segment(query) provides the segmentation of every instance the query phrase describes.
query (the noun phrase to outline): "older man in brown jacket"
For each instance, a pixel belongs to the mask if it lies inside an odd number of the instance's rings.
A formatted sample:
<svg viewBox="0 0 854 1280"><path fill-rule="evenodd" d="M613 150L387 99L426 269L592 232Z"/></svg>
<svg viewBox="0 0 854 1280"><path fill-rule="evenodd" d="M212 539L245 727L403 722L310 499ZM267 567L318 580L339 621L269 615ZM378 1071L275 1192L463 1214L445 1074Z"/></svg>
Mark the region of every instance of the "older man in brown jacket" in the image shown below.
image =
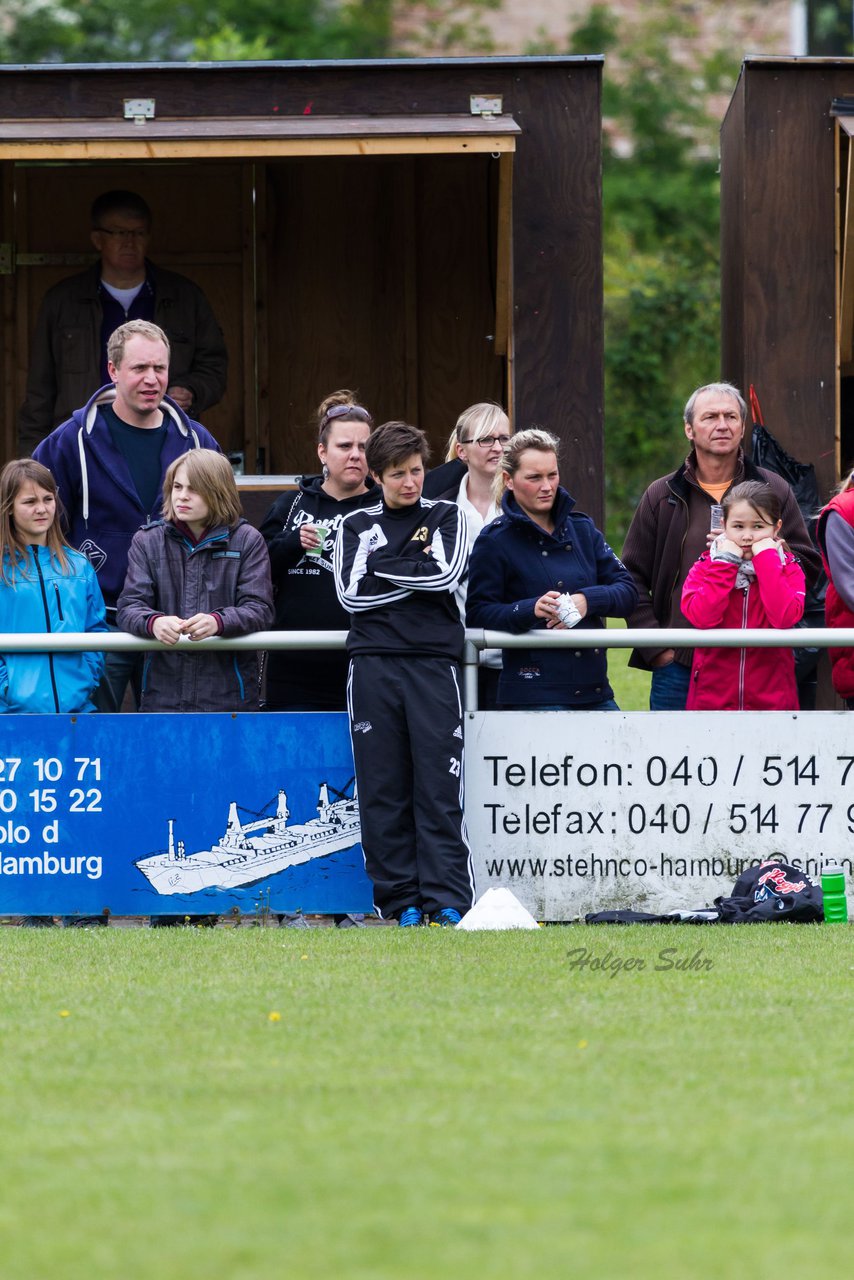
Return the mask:
<svg viewBox="0 0 854 1280"><path fill-rule="evenodd" d="M621 559L636 580L640 603L627 621L628 628L691 627L681 610L682 589L690 567L708 547L712 510L732 486L746 480L758 480L770 485L781 499L782 535L803 567L809 587L818 577L820 566L819 554L811 541L792 490L785 480L768 470L755 466L744 454L742 446L748 411L740 391L730 383L711 383L697 389L688 400L684 413L684 431L693 448L678 470L653 482L642 496L625 540ZM680 710L685 708L692 660L692 649L675 650L659 646L634 650L629 665L651 671L650 710Z"/></svg>

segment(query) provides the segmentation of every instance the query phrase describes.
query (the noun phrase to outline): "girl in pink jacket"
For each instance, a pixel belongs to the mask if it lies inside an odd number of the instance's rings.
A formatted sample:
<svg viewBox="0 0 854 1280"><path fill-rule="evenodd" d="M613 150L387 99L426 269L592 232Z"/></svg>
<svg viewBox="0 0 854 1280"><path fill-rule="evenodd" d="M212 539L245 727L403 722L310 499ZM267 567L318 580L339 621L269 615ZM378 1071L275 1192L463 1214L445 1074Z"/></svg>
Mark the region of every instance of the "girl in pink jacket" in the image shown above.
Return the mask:
<svg viewBox="0 0 854 1280"><path fill-rule="evenodd" d="M771 487L755 480L734 486L723 499L724 531L690 570L682 592L682 611L693 626L699 629L726 628L793 628L804 614L805 575L784 541L779 540L780 502ZM701 710L797 710L799 706L792 649L788 648L721 649L695 649L687 708Z"/></svg>

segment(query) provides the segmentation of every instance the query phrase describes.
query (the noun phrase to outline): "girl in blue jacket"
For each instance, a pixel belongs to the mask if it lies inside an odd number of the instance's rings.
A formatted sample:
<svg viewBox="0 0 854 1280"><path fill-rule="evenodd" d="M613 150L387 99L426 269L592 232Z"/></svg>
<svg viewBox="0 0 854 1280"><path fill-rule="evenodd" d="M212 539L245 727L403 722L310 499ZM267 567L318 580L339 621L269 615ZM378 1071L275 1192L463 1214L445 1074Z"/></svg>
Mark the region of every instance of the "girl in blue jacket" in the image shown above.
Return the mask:
<svg viewBox="0 0 854 1280"><path fill-rule="evenodd" d="M0 473L0 541L3 553L0 568L0 632L14 633L108 631L103 598L93 568L85 557L68 545L59 527L57 486L52 475L43 465L29 458L8 462ZM104 660L101 652L0 653L0 713L86 713L94 711L93 695L101 676Z"/></svg>
<svg viewBox="0 0 854 1280"><path fill-rule="evenodd" d="M604 616L628 617L638 600L634 581L588 516L574 510L574 500L559 482L557 439L542 429L534 428L517 433L505 447L500 464L505 485L501 516L483 529L475 542L470 561L466 618L469 627L531 635L531 648L504 650L497 705L509 709L550 709L619 710L607 677L606 648L536 647L536 631L567 626L561 615L571 599L573 624L581 630L604 628Z"/></svg>

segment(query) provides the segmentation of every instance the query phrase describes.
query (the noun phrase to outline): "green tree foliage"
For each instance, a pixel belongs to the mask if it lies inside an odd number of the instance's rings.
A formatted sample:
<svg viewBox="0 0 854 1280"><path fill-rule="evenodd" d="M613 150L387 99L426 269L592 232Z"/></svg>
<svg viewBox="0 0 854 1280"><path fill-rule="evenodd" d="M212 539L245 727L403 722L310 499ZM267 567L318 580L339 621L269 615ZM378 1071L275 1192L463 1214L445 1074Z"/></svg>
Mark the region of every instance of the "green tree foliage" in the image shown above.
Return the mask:
<svg viewBox="0 0 854 1280"><path fill-rule="evenodd" d="M12 63L43 62L202 61L292 59L376 58L417 53L429 43L431 49L455 49L463 39L469 52L486 52L490 42L480 14L500 5L501 0L343 0L133 0L0 0L0 61Z"/></svg>
<svg viewBox="0 0 854 1280"><path fill-rule="evenodd" d="M338 4L304 0L136 0L80 0L63 4L54 0L7 0L0 24L0 59L9 62L92 62L134 60L146 61L382 57L390 52L392 0L343 0Z"/></svg>
<svg viewBox="0 0 854 1280"><path fill-rule="evenodd" d="M618 18L605 4L595 4L570 37L569 52L607 54L603 90L604 144L603 161L606 349L606 491L609 537L618 547L646 484L678 463L687 448L681 426L683 405L693 387L718 377L720 364L718 121L709 108L712 94L725 101L735 80L738 64L732 55L708 48L699 35L696 6L651 5L634 21Z"/></svg>
<svg viewBox="0 0 854 1280"><path fill-rule="evenodd" d="M850 0L807 0L807 33L809 54L815 56L850 56L852 52L852 8Z"/></svg>

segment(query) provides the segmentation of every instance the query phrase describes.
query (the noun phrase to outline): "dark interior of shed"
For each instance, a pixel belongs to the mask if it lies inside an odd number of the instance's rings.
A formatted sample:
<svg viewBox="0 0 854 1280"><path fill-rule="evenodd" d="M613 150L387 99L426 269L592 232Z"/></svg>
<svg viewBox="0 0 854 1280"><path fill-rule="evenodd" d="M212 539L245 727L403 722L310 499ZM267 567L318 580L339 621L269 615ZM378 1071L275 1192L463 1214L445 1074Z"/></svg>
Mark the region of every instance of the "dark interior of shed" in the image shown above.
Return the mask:
<svg viewBox="0 0 854 1280"><path fill-rule="evenodd" d="M459 411L477 399L509 400L512 360L509 220L500 167L512 157L485 154L407 154L129 162L18 162L7 166L16 261L4 280L6 312L17 318L9 328L15 407L23 400L30 337L45 289L95 259L89 237L89 207L96 194L117 186L142 193L154 212L151 260L191 278L203 288L225 333L230 358L228 391L223 401L202 416L226 451L241 455L247 473L298 473L316 465L311 411L326 394L339 387L354 387L379 421L403 417L427 429L437 461ZM6 423L6 455L14 451L14 434Z"/></svg>

